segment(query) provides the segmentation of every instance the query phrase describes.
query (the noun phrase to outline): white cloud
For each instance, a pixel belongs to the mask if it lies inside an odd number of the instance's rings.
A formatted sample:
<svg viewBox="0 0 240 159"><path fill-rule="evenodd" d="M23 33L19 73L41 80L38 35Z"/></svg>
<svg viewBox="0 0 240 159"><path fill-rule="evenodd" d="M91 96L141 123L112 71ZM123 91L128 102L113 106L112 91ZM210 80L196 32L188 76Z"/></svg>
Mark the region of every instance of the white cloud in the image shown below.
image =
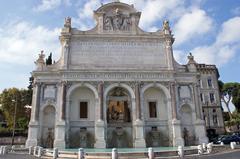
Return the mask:
<svg viewBox="0 0 240 159"><path fill-rule="evenodd" d="M240 7L237 7L231 10L232 15L233 14L236 15L240 15Z"/></svg>
<svg viewBox="0 0 240 159"><path fill-rule="evenodd" d="M240 21L240 17L235 17L230 19L223 23L217 37L215 42L213 44L204 46L200 46L195 48L191 51L194 55L197 61L197 62L204 63L216 64L219 66L221 66L227 63L233 59L240 48L240 35L239 31Z"/></svg>
<svg viewBox="0 0 240 159"><path fill-rule="evenodd" d="M233 43L238 42L240 41L240 30L239 32L240 24L240 17L235 17L227 21L223 24L222 29L220 33L217 37L217 42L215 43L222 44L229 43L229 44Z"/></svg>
<svg viewBox="0 0 240 159"><path fill-rule="evenodd" d="M40 5L39 5L35 8L33 9L36 11L47 11L53 9L54 9L59 6L60 6L61 2L61 0L42 0Z"/></svg>
<svg viewBox="0 0 240 159"><path fill-rule="evenodd" d="M180 15L178 14L172 14L173 12L176 13L180 13L184 10L183 7L185 0L141 0L123 0L121 1L130 4L134 4L135 7L142 12L142 15L140 21L140 27L148 31L151 30L153 29L151 28L158 28L162 26L156 26L155 22L163 21L166 16L170 16L173 18L174 18Z"/></svg>
<svg viewBox="0 0 240 159"><path fill-rule="evenodd" d="M32 65L35 59L33 58L37 58L38 52L39 54L41 50L43 50L47 51L45 53L47 54L52 51L55 57L56 53L58 58L59 57L60 51L60 44L58 40L59 31L61 31L57 28L52 30L44 27L45 26L35 26L27 22L15 22L17 23L12 23L4 27L0 32L1 41L0 42L0 62L3 63L7 63L27 65Z"/></svg>
<svg viewBox="0 0 240 159"><path fill-rule="evenodd" d="M100 0L90 0L86 2L83 6L78 9L78 17L76 18L72 18L73 22L73 24L77 25L80 29L81 30L87 30L93 27L94 27L93 12L95 10L99 7L101 6L101 4Z"/></svg>
<svg viewBox="0 0 240 159"><path fill-rule="evenodd" d="M70 0L41 0L41 4L40 4L33 9L36 11L41 11L39 12L51 10L56 8L60 6L62 4L66 5L67 6L71 6L71 4Z"/></svg>
<svg viewBox="0 0 240 159"><path fill-rule="evenodd" d="M178 62L182 64L185 64L186 63L187 57L185 52L181 50L173 50L174 59Z"/></svg>
<svg viewBox="0 0 240 159"><path fill-rule="evenodd" d="M198 8L193 8L188 12L186 13L179 19L174 27L173 31L174 31L176 39L175 45L179 45L192 39L193 38L195 38L200 35L203 35L210 31L213 24L213 22L211 18L207 15L205 11Z"/></svg>

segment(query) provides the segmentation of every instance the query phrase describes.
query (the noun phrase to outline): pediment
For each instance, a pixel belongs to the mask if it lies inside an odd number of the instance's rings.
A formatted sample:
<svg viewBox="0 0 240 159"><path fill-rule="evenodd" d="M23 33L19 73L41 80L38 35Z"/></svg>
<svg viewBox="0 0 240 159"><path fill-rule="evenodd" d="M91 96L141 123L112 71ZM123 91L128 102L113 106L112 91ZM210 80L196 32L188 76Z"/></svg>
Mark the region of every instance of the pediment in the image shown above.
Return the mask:
<svg viewBox="0 0 240 159"><path fill-rule="evenodd" d="M102 33L122 32L134 32L136 29L139 23L139 18L140 20L141 13L136 10L133 5L129 5L124 3L118 2L111 2L113 3L109 3L102 6L94 12L94 16L97 22L98 30L99 33L104 32Z"/></svg>

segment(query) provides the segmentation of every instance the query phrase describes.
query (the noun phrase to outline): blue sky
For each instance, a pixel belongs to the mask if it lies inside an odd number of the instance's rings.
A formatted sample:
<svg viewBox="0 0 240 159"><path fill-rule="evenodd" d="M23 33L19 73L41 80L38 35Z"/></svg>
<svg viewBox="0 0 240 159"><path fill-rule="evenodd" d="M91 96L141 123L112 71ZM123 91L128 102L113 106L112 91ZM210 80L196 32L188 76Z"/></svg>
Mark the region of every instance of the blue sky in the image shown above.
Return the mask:
<svg viewBox="0 0 240 159"><path fill-rule="evenodd" d="M133 4L138 10L142 12L142 17L140 23L140 27L147 31L155 31L161 28L163 20L168 19L170 22L171 28L175 38L174 49L174 55L177 61L182 64L186 63L186 57L189 52L192 52L197 62L201 63L214 64L218 66L221 77L220 79L226 82L235 81L240 83L240 0L119 0L122 2ZM27 88L30 73L35 67L34 62L42 49L47 54L53 52L54 59L57 60L60 55L60 46L58 38L65 17L72 16L73 26L82 30L86 30L92 28L95 24L92 16L93 10L95 10L103 4L110 2L112 0L10 0L8 1L0 0L0 71L1 75L0 82L0 91L6 88L14 87L23 88Z"/></svg>

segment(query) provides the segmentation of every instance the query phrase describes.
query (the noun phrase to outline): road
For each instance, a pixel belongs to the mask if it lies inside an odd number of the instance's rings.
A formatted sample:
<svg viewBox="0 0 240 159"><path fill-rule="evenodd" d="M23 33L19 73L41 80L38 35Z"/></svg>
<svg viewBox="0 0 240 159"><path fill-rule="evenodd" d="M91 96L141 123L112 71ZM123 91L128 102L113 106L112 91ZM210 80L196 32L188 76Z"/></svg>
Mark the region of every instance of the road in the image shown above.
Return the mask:
<svg viewBox="0 0 240 159"><path fill-rule="evenodd" d="M240 159L240 150L237 151L229 152L214 154L215 155L203 156L197 158L201 159Z"/></svg>

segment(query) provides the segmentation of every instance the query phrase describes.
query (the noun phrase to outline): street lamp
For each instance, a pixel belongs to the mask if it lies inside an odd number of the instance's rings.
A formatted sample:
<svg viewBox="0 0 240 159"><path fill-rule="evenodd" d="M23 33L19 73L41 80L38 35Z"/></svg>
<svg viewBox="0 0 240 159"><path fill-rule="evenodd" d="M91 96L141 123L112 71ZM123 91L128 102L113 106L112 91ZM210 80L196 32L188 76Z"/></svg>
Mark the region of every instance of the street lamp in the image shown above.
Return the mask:
<svg viewBox="0 0 240 159"><path fill-rule="evenodd" d="M16 118L17 104L17 96L16 99L13 99L12 102L15 102L14 114L13 118L14 116L13 121L13 125L12 136L11 145L15 144L14 143L15 130L16 126Z"/></svg>

